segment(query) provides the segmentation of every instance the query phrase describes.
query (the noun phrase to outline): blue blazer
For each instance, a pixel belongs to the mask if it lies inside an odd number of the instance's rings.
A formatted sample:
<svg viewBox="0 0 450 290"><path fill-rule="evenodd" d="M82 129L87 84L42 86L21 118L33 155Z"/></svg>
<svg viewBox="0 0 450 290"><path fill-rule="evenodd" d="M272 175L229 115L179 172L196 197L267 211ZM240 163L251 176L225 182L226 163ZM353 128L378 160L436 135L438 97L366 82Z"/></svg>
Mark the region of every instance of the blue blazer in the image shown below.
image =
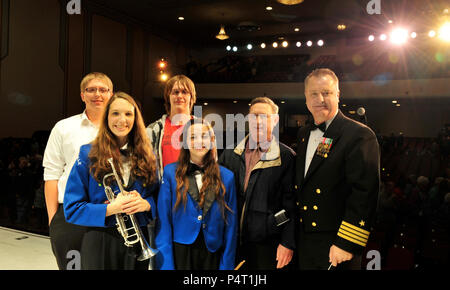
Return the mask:
<svg viewBox="0 0 450 290"><path fill-rule="evenodd" d="M66 187L63 204L66 221L73 224L91 227L113 227L117 223L114 215L106 217L107 199L103 184L99 183L89 172L90 161L88 157L91 148L91 144L87 144L80 147L79 157L75 162L70 173ZM135 214L140 226L144 226L148 224L149 220L155 218L156 205L152 195L157 190L159 185L155 184L148 186L144 186L140 180L137 180L132 184L128 186L127 191L135 190L141 194L142 198L146 199L151 205L150 213L144 212ZM115 193L119 193L119 187L117 185L110 187Z"/></svg>
<svg viewBox="0 0 450 290"><path fill-rule="evenodd" d="M225 210L226 224L222 216L219 203L215 200L206 215L203 217L202 210L189 194L187 194L186 210L181 202L176 211L172 211L176 200L176 183L175 174L178 163L173 163L165 166L157 204L159 217L156 230L156 245L159 251L156 257L157 269L170 270L175 269L173 253L173 242L184 244L192 244L196 239L202 229L207 249L211 252L221 251L219 270L230 270L234 269L235 261L235 255L237 243L237 218L236 195L234 178L234 174L229 170L221 166L220 169L221 178L226 188L225 201L232 211Z"/></svg>

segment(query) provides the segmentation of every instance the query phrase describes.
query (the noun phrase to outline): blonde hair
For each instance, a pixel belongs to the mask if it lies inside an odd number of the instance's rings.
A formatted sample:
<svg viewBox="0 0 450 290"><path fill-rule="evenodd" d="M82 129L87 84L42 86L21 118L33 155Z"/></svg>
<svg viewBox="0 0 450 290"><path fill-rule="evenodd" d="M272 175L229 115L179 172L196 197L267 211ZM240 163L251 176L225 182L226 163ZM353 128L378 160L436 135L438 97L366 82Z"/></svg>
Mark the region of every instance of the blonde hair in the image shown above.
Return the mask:
<svg viewBox="0 0 450 290"><path fill-rule="evenodd" d="M111 92L113 92L113 84L111 80L106 74L99 72L93 72L88 74L87 74L82 80L80 84L80 91L83 92L84 92L87 86L90 81L96 79L104 81L106 85L107 85Z"/></svg>

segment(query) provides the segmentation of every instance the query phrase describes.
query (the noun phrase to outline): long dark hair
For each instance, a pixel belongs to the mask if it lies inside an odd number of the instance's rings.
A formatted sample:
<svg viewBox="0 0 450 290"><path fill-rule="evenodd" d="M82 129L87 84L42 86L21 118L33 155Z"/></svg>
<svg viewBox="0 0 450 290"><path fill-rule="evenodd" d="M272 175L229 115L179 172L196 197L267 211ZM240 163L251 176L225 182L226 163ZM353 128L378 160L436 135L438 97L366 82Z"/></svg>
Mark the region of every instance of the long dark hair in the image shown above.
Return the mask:
<svg viewBox="0 0 450 290"><path fill-rule="evenodd" d="M178 165L175 176L177 184L176 189L176 201L173 209L176 210L181 202L186 206L187 200L187 193L189 186L189 180L187 177L187 172L190 161L189 141L189 128L195 124L202 124L202 126L207 126L211 139L211 147L210 149L203 158L203 163L204 173L202 179L202 187L199 192L200 196L199 206L203 208L205 194L208 189L215 192L215 197L221 208L222 217L225 219L225 209L231 212L232 211L226 203L224 197L226 193L225 187L221 179L220 170L217 160L217 149L215 145L215 137L214 132L210 124L203 119L193 118L184 125L183 132L180 136L180 142L182 146L178 160Z"/></svg>
<svg viewBox="0 0 450 290"><path fill-rule="evenodd" d="M93 142L91 150L89 154L89 158L91 162L90 171L96 180L101 183L104 175L108 173L112 172L111 167L107 160L112 157L115 168L122 168L119 147L116 137L111 131L108 125L108 117L111 105L116 99L124 99L133 105L135 114L134 123L132 129L128 135L128 148L131 154L131 173L148 184L154 183L156 179L156 159L152 151L150 141L145 129L143 118L138 106L134 99L124 92L116 92L109 100L104 111L97 136ZM120 176L120 169L118 173Z"/></svg>

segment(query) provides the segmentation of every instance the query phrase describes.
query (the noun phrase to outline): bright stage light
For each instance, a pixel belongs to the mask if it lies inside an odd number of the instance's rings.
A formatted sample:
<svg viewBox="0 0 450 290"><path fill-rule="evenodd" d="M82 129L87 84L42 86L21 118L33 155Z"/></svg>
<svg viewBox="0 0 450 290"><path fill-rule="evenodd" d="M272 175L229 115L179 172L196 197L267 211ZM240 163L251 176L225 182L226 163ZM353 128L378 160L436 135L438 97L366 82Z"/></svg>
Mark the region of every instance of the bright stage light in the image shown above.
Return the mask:
<svg viewBox="0 0 450 290"><path fill-rule="evenodd" d="M416 32L412 32L410 35L411 38L415 39L417 37L417 33Z"/></svg>
<svg viewBox="0 0 450 290"><path fill-rule="evenodd" d="M384 41L385 40L387 39L387 35L385 34L381 34L380 36L380 40Z"/></svg>
<svg viewBox="0 0 450 290"><path fill-rule="evenodd" d="M160 80L164 82L167 81L168 77L168 75L164 73L163 72L160 76Z"/></svg>
<svg viewBox="0 0 450 290"><path fill-rule="evenodd" d="M272 45L275 49L276 48L278 47L278 43L277 42L273 42Z"/></svg>
<svg viewBox="0 0 450 290"><path fill-rule="evenodd" d="M282 44L283 47L287 47L288 46L288 42L287 41L283 41Z"/></svg>
<svg viewBox="0 0 450 290"><path fill-rule="evenodd" d="M301 43L299 40L297 43L296 41L296 45L297 47L301 47Z"/></svg>
<svg viewBox="0 0 450 290"><path fill-rule="evenodd" d="M261 43L260 47L263 49L267 46L266 45L265 43Z"/></svg>
<svg viewBox="0 0 450 290"><path fill-rule="evenodd" d="M307 44L308 47L311 47L313 43L311 42L313 41L308 41Z"/></svg>
<svg viewBox="0 0 450 290"><path fill-rule="evenodd" d="M324 41L323 40L319 40L317 43L317 45L321 47L322 46L324 45Z"/></svg>
<svg viewBox="0 0 450 290"><path fill-rule="evenodd" d="M407 30L402 28L397 28L393 30L390 35L390 41L394 44L400 45L405 43L407 41L408 37L409 34Z"/></svg>
<svg viewBox="0 0 450 290"><path fill-rule="evenodd" d="M253 48L252 44L248 44L247 47L248 50L251 50Z"/></svg>
<svg viewBox="0 0 450 290"><path fill-rule="evenodd" d="M229 44L227 47L226 45L226 50L229 51L231 50L231 46Z"/></svg>
<svg viewBox="0 0 450 290"><path fill-rule="evenodd" d="M429 37L432 38L436 36L436 32L434 30L430 30L428 34Z"/></svg>
<svg viewBox="0 0 450 290"><path fill-rule="evenodd" d="M374 42L375 37L372 35L371 34L368 38L368 40L372 42L373 40Z"/></svg>
<svg viewBox="0 0 450 290"><path fill-rule="evenodd" d="M450 22L445 22L440 28L438 34L440 39L446 42L450 42Z"/></svg>

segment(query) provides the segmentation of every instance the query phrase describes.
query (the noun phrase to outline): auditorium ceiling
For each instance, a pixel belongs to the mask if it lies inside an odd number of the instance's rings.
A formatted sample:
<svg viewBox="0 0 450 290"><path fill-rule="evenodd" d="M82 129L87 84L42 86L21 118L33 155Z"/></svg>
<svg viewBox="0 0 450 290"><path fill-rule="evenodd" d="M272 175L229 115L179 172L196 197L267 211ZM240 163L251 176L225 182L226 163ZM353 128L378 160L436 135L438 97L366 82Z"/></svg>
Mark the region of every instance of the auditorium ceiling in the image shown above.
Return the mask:
<svg viewBox="0 0 450 290"><path fill-rule="evenodd" d="M167 37L177 39L194 46L217 45L223 45L222 41L215 38L222 24L225 28L226 34L230 36L229 41L239 42L254 41L271 41L283 38L302 37L319 37L332 35L336 37L353 36L351 37L366 36L379 30L384 30L395 24L410 25L421 27L425 30L442 13L443 9L448 8L448 0L309 0L305 0L300 4L290 6L281 4L274 0L119 0L89 0L89 4L129 17L156 33L163 34ZM369 2L380 3L380 6L372 5L367 10ZM338 25L345 25L345 30L338 30ZM178 20L181 16L185 20Z"/></svg>

